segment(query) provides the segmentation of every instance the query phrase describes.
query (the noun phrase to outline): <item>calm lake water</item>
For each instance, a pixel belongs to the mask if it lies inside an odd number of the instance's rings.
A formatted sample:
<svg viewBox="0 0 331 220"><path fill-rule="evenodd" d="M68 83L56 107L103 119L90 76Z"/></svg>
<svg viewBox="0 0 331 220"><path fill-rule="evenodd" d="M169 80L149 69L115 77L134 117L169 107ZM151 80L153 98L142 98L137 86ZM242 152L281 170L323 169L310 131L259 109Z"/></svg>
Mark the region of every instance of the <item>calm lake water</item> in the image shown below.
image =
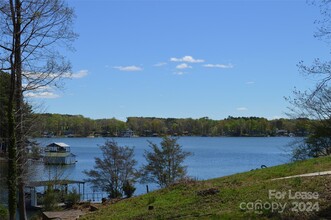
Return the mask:
<svg viewBox="0 0 331 220"><path fill-rule="evenodd" d="M287 137L259 137L257 138L249 137L181 137L178 141L185 151L193 152L193 155L186 159L185 163L188 167L188 172L189 176L202 180L224 176L247 171L261 167L261 165L272 166L289 162L289 154L285 150L287 145L295 139ZM77 163L74 165L65 166L62 177L63 176L69 179L83 180L87 177L81 171L92 169L94 165L94 158L102 156L98 146L102 145L107 140L104 138L40 138L36 139L42 147L54 142L63 142L71 146L71 152L77 155ZM135 153L135 158L138 162L138 167L145 162L143 155L145 150L148 150L148 141L159 144L162 138L112 138L121 146L125 146L134 147ZM35 170L31 176L35 180L48 180L50 176L59 170L54 166L45 166L41 163L36 165ZM145 185L136 184L137 189L135 194L140 194L145 193ZM85 192L92 192L91 188L87 185ZM158 188L154 185L150 185L151 190Z"/></svg>

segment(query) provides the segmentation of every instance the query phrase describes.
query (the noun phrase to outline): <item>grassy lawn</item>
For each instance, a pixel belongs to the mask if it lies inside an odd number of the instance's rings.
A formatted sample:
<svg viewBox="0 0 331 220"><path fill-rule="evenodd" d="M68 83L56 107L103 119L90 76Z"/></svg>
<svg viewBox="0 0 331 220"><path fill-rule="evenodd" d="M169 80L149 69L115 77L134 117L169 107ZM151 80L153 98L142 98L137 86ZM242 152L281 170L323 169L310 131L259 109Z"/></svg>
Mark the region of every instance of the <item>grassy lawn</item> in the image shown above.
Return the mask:
<svg viewBox="0 0 331 220"><path fill-rule="evenodd" d="M201 219L310 219L331 219L331 175L327 176L305 177L280 180L270 180L276 178L314 172L331 170L331 157L322 157L324 158L313 159L257 170L204 181L190 181L183 183L176 184L168 188L156 191L137 197L122 200L114 204L102 206L99 211L85 215L82 219ZM149 210L149 205L154 208Z"/></svg>

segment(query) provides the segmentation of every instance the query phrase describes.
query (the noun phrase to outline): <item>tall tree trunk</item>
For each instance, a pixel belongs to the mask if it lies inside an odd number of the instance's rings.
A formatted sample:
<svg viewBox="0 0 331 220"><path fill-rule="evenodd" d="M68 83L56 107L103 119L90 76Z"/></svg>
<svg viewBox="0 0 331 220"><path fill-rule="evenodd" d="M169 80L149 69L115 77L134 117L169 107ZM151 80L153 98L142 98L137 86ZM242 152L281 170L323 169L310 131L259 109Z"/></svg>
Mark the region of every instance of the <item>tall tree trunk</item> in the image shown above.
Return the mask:
<svg viewBox="0 0 331 220"><path fill-rule="evenodd" d="M24 157L23 150L24 143L23 140L22 118L23 114L22 108L23 104L22 87L22 74L21 51L21 4L20 0L10 0L10 5L13 27L13 52L10 57L11 65L11 77L9 101L8 114L8 131L9 143L8 160L9 158L8 167L8 196L9 216L11 220L16 220L17 194L17 188L19 188L19 201L20 219L26 219L25 202L23 172ZM20 177L18 185L18 173Z"/></svg>
<svg viewBox="0 0 331 220"><path fill-rule="evenodd" d="M22 58L21 49L21 19L22 21L21 14L21 0L15 0L16 19L15 28L15 47L16 85L16 92L15 96L16 108L16 135L18 154L18 176L19 174L18 183L19 201L18 205L19 209L19 215L21 220L26 220L27 218L26 214L25 199L24 186L25 188L24 175L25 174L24 170L26 158L25 151L25 143L23 131L23 113L24 115L23 106L22 81L22 61L21 56Z"/></svg>

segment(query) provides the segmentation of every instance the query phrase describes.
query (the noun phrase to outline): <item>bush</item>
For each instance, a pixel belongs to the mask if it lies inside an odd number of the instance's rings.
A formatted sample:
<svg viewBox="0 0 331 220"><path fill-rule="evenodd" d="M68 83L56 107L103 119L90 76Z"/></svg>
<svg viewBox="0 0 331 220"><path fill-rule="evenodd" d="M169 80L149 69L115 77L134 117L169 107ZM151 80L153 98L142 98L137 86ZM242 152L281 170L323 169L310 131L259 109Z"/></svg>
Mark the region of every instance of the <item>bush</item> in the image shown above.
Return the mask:
<svg viewBox="0 0 331 220"><path fill-rule="evenodd" d="M76 188L72 188L74 189L68 193L65 197L67 206L70 207L71 207L77 204L80 200L80 194L77 192Z"/></svg>
<svg viewBox="0 0 331 220"><path fill-rule="evenodd" d="M55 190L50 187L49 187L45 193L44 198L43 196L43 200L44 210L47 211L51 211L56 210L58 202L59 202L59 197L58 193Z"/></svg>
<svg viewBox="0 0 331 220"><path fill-rule="evenodd" d="M119 190L115 189L110 189L109 191L108 189L109 195L108 197L111 199L121 198L122 196L122 194Z"/></svg>
<svg viewBox="0 0 331 220"><path fill-rule="evenodd" d="M0 205L0 219L8 219L8 209L1 204Z"/></svg>
<svg viewBox="0 0 331 220"><path fill-rule="evenodd" d="M123 186L123 190L126 197L128 198L132 197L132 196L134 193L136 189L133 184L132 184L128 181L126 181Z"/></svg>

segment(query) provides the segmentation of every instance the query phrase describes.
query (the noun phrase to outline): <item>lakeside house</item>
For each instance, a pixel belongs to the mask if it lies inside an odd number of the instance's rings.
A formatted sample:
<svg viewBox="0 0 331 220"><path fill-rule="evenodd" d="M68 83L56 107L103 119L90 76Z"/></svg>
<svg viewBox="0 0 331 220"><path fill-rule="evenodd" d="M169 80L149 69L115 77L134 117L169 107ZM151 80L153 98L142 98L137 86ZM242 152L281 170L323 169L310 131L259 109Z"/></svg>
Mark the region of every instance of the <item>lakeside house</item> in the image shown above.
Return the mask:
<svg viewBox="0 0 331 220"><path fill-rule="evenodd" d="M70 146L64 143L58 143L54 142L46 146L45 150L45 154L44 159L45 164L50 165L64 165L75 164L76 162L76 155L75 155L70 152Z"/></svg>
<svg viewBox="0 0 331 220"><path fill-rule="evenodd" d="M128 129L126 130L121 133L121 137L133 137L134 136L134 132L130 129Z"/></svg>

